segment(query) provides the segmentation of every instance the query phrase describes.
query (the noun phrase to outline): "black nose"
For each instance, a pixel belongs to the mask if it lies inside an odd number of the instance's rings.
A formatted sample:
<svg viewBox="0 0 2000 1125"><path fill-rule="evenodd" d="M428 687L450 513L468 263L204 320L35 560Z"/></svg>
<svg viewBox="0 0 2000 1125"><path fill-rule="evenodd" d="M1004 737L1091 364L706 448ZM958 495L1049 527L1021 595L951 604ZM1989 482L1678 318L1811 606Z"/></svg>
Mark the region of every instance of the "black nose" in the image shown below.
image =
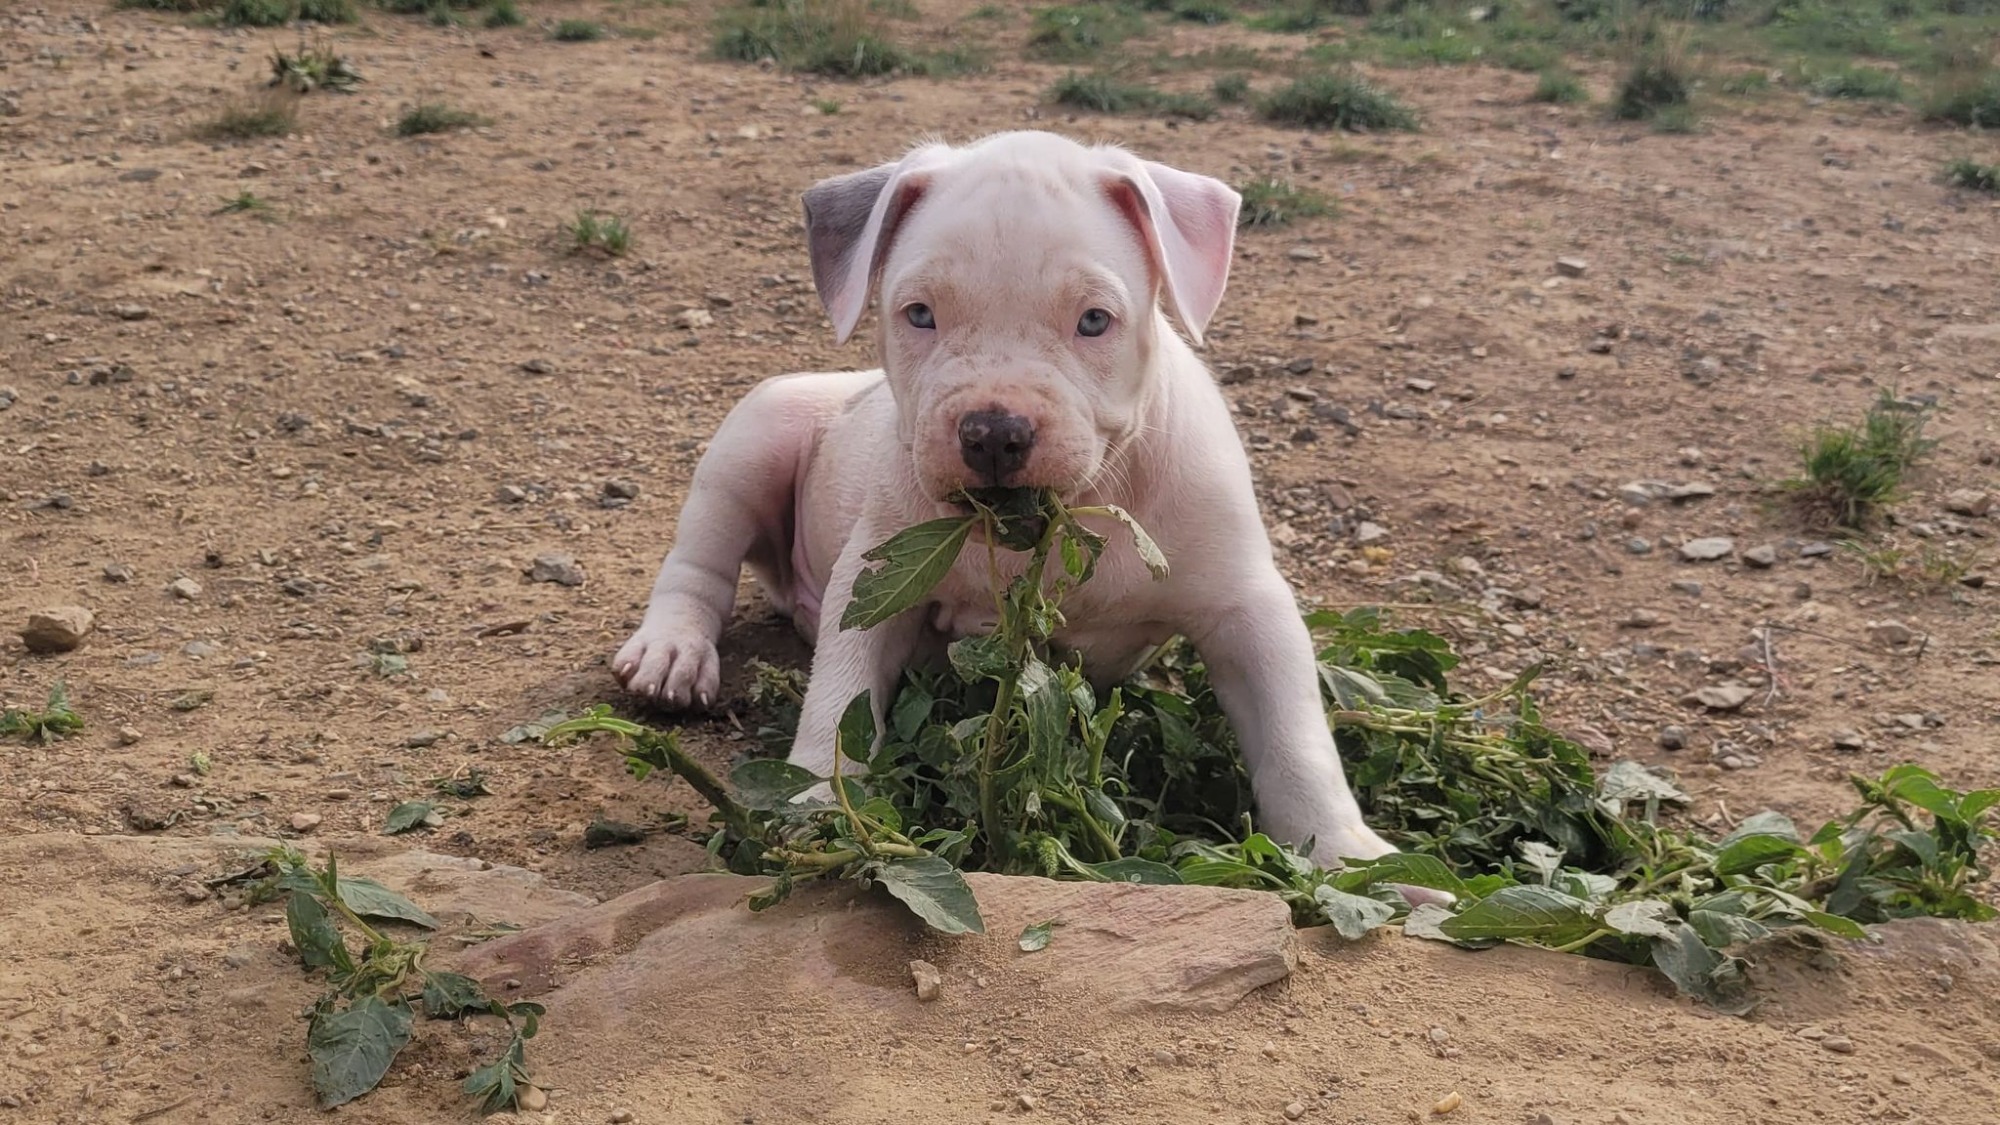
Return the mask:
<svg viewBox="0 0 2000 1125"><path fill-rule="evenodd" d="M1028 418L996 410L970 412L962 417L958 429L962 458L967 465L993 485L1000 485L1025 466L1034 443L1034 427Z"/></svg>

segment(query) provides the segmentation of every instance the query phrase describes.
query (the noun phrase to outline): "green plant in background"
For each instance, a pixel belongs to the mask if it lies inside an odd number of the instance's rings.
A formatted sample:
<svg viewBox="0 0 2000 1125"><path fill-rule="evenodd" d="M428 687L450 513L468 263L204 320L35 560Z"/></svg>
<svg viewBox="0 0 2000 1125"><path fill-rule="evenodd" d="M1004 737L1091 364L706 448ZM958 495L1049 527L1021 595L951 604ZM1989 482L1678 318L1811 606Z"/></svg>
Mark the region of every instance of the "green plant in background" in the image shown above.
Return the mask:
<svg viewBox="0 0 2000 1125"><path fill-rule="evenodd" d="M571 249L576 252L596 251L612 256L621 256L629 250L631 239L630 227L618 216L586 210L580 211L572 221L564 226L564 230L571 242Z"/></svg>
<svg viewBox="0 0 2000 1125"><path fill-rule="evenodd" d="M992 549L1027 553L1022 574L997 594L997 630L952 643L947 668L909 670L877 727L865 693L845 709L828 798L799 800L823 780L777 758L743 761L725 784L680 749L676 735L615 717L604 707L546 730L551 741L599 730L621 735L635 776L664 771L687 779L715 810L707 847L733 870L774 877L751 907L770 907L803 878L842 877L880 884L938 930L977 933L984 925L960 870L1030 873L1064 879L1241 886L1281 894L1302 924L1328 924L1349 938L1395 922L1408 934L1477 947L1504 940L1655 966L1684 991L1731 1012L1748 1008L1743 963L1730 949L1788 926L1859 938L1860 924L1913 915L1988 918L1994 911L1974 895L2000 789L1955 793L1914 765L1855 780L1857 809L1806 837L1779 814L1759 813L1719 839L1670 823L1664 812L1687 798L1671 782L1627 761L1598 775L1584 750L1543 725L1532 692L1534 669L1499 690L1469 699L1449 686L1457 658L1440 636L1385 628L1375 611L1312 614L1327 712L1369 822L1403 851L1331 870L1257 832L1241 755L1197 655L1175 642L1161 648L1142 672L1100 698L1072 661L1057 662L1049 647L1066 593L1089 580L1109 539L1082 521L1120 522L1156 575L1167 563L1143 531L1118 509L1067 509L1050 494L990 489L968 499L975 514L916 525L871 550L840 627L870 628L923 601L979 528ZM761 670L758 698L778 703L758 733L768 747L789 741L802 685L793 677ZM1409 907L1407 887L1447 891L1454 904Z"/></svg>
<svg viewBox="0 0 2000 1125"><path fill-rule="evenodd" d="M1536 87L1530 96L1533 101L1554 104L1573 104L1589 101L1589 95L1581 80L1567 70L1549 69L1540 73Z"/></svg>
<svg viewBox="0 0 2000 1125"><path fill-rule="evenodd" d="M1237 189L1243 200L1238 218L1239 226L1274 226L1287 225L1296 219L1323 217L1332 213L1332 204L1319 192L1273 177L1264 177L1239 185Z"/></svg>
<svg viewBox="0 0 2000 1125"><path fill-rule="evenodd" d="M397 133L402 136L417 136L485 125L488 121L480 115L450 107L441 103L421 103L407 111L398 121Z"/></svg>
<svg viewBox="0 0 2000 1125"><path fill-rule="evenodd" d="M716 19L712 53L721 58L754 63L769 58L788 71L819 74L839 78L864 78L899 72L914 74L953 70L971 63L969 54L948 59L923 55L903 47L875 13L859 0L772 0L723 10Z"/></svg>
<svg viewBox="0 0 2000 1125"><path fill-rule="evenodd" d="M329 89L348 93L363 80L348 59L334 51L330 45L322 42L309 44L302 41L297 51L289 55L281 50L274 51L270 61L273 75L270 85L287 87L295 93L304 94L317 89Z"/></svg>
<svg viewBox="0 0 2000 1125"><path fill-rule="evenodd" d="M1071 71L1052 86L1047 96L1055 104L1101 113L1149 112L1165 117L1178 117L1194 120L1206 120L1215 114L1215 105L1198 95L1163 91L1143 84L1127 82L1102 73L1084 75Z"/></svg>
<svg viewBox="0 0 2000 1125"><path fill-rule="evenodd" d="M1263 117L1270 122L1307 128L1358 131L1413 131L1419 127L1417 114L1393 95L1347 71L1327 71L1304 75L1260 100L1258 109Z"/></svg>
<svg viewBox="0 0 2000 1125"><path fill-rule="evenodd" d="M1945 181L1952 186L1989 194L2000 194L2000 164L1983 164L1969 158L1957 158L1947 164L1944 175Z"/></svg>
<svg viewBox="0 0 2000 1125"><path fill-rule="evenodd" d="M1892 392L1884 391L1855 425L1824 424L1814 428L1800 447L1803 473L1782 483L1812 521L1841 529L1862 529L1879 509L1899 497L1905 474L1936 447L1936 441L1923 437L1929 411L1900 402Z"/></svg>

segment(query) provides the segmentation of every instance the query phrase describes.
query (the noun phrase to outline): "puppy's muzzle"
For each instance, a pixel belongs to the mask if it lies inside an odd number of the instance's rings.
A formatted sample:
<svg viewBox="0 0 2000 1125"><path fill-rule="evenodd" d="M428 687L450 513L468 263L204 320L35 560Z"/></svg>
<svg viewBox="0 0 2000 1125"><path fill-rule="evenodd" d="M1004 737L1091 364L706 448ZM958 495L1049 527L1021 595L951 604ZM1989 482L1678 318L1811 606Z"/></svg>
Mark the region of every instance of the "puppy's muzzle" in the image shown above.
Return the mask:
<svg viewBox="0 0 2000 1125"><path fill-rule="evenodd" d="M989 485L1001 486L1026 466L1035 442L1035 427L1028 418L1000 410L982 410L965 414L959 422L958 431L962 461Z"/></svg>

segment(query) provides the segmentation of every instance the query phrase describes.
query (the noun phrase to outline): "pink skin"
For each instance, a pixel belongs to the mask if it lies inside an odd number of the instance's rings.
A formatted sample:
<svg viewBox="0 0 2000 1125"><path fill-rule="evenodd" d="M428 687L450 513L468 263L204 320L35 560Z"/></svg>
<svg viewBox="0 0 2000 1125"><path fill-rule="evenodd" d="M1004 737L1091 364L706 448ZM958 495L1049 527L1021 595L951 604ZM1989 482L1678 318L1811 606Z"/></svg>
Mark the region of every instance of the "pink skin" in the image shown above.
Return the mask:
<svg viewBox="0 0 2000 1125"><path fill-rule="evenodd" d="M1003 410L1033 424L1033 449L1008 484L1056 488L1074 505L1114 504L1131 511L1167 553L1172 575L1153 581L1115 522L1095 527L1113 542L1095 578L1064 602L1069 624L1057 637L1100 682L1115 679L1155 642L1180 633L1200 649L1245 753L1265 830L1292 843L1312 838L1317 859L1370 858L1394 850L1361 821L1322 710L1312 643L1270 549L1227 401L1168 315L1196 342L1223 295L1239 198L1223 183L1043 133L1010 133L961 149L925 145L896 164L822 182L806 195L815 278L841 340L855 329L872 293L880 291L880 371L781 376L762 383L729 414L701 460L642 624L613 658L613 670L630 689L671 706L709 705L720 687L716 646L744 563L816 648L792 762L829 774L839 714L865 689L881 710L904 665L950 637L990 626L992 582L1019 574L1023 556L968 549L925 604L870 630L835 629L866 550L903 528L946 512L959 489L986 484L961 455L959 423L971 411Z"/></svg>

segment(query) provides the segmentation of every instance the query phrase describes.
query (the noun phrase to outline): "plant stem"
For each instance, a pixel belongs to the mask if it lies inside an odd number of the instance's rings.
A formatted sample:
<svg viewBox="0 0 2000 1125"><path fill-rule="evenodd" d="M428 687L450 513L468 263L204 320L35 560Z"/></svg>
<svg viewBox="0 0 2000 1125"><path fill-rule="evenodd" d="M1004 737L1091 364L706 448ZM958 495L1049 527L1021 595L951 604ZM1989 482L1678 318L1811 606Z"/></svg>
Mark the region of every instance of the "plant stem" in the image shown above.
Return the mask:
<svg viewBox="0 0 2000 1125"><path fill-rule="evenodd" d="M1572 953L1585 948L1603 938L1611 936L1616 932L1608 929L1599 928L1584 937L1573 942L1551 948L1556 952L1565 953Z"/></svg>

